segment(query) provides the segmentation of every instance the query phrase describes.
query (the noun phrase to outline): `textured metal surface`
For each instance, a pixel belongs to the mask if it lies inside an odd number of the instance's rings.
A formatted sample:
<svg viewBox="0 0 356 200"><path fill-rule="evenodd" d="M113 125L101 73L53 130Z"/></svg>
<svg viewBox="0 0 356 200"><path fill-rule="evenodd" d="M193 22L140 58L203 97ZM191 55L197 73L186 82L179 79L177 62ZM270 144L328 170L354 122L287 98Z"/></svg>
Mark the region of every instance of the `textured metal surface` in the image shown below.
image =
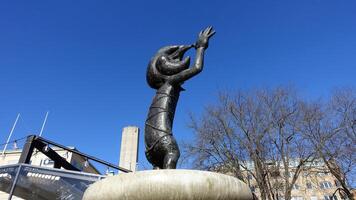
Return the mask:
<svg viewBox="0 0 356 200"><path fill-rule="evenodd" d="M215 33L212 27L208 27L199 33L198 39L194 45L177 45L164 47L159 50L149 63L146 76L148 84L152 88L157 90L156 94L153 99L145 124L145 134L146 156L148 160L153 166L154 169L175 169L180 155L179 148L172 132L173 121L178 100L181 91L183 91L182 84L202 71L203 67L204 52L208 47L209 40ZM190 68L190 57L183 58L186 51L194 47L196 50L196 55L194 63Z"/></svg>
<svg viewBox="0 0 356 200"><path fill-rule="evenodd" d="M9 194L8 199L23 199L32 200L63 199L80 200L88 186L97 181L106 177L101 175L66 170L35 166L26 164L19 164L15 165L0 166L0 173L8 175L0 177L0 199L4 199L5 194Z"/></svg>

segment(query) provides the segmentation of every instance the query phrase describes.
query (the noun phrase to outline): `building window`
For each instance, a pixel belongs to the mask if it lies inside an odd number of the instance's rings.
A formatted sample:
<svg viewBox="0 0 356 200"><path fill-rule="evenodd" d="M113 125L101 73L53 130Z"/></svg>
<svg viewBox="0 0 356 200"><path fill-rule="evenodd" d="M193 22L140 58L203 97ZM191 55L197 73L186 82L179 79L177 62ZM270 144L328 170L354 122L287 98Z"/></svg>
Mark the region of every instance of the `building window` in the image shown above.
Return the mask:
<svg viewBox="0 0 356 200"><path fill-rule="evenodd" d="M303 197L299 196L293 196L292 195L291 200L303 200Z"/></svg>
<svg viewBox="0 0 356 200"><path fill-rule="evenodd" d="M72 165L78 169L82 171L84 169L84 165L83 167L84 164L79 163L77 160L73 160Z"/></svg>
<svg viewBox="0 0 356 200"><path fill-rule="evenodd" d="M294 176L294 172L285 172L284 175L286 177L293 177Z"/></svg>
<svg viewBox="0 0 356 200"><path fill-rule="evenodd" d="M43 159L42 161L41 159L41 164L39 165L49 167L54 167L54 161L50 159Z"/></svg>
<svg viewBox="0 0 356 200"><path fill-rule="evenodd" d="M317 175L321 177L327 176L330 174L327 172L318 172Z"/></svg>
<svg viewBox="0 0 356 200"><path fill-rule="evenodd" d="M333 181L335 182L335 186L337 187L341 186L340 182L337 180Z"/></svg>
<svg viewBox="0 0 356 200"><path fill-rule="evenodd" d="M307 189L312 189L312 184L309 182L307 183L306 184Z"/></svg>
<svg viewBox="0 0 356 200"><path fill-rule="evenodd" d="M320 166L322 164L318 161L314 161L313 164L313 166Z"/></svg>
<svg viewBox="0 0 356 200"><path fill-rule="evenodd" d="M277 169L271 169L271 171L270 172L272 177L276 177L280 176L280 171Z"/></svg>
<svg viewBox="0 0 356 200"><path fill-rule="evenodd" d="M324 195L324 200L338 200L337 196L329 195Z"/></svg>
<svg viewBox="0 0 356 200"><path fill-rule="evenodd" d="M298 184L294 184L292 187L293 190L299 190L300 188L300 186Z"/></svg>
<svg viewBox="0 0 356 200"><path fill-rule="evenodd" d="M321 181L320 186L321 189L325 189L332 188L332 186L331 182L325 181L326 182L322 182Z"/></svg>
<svg viewBox="0 0 356 200"><path fill-rule="evenodd" d="M255 186L251 186L251 188L250 186L251 192L255 192Z"/></svg>

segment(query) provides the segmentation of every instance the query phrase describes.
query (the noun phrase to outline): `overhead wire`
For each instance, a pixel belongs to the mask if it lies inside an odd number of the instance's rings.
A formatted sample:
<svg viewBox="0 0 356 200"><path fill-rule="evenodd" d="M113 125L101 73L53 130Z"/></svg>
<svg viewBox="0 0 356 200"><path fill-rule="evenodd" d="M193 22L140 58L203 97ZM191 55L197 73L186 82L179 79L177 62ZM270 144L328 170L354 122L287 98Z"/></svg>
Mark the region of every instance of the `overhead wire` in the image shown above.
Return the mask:
<svg viewBox="0 0 356 200"><path fill-rule="evenodd" d="M21 138L15 139L6 143L4 143L0 144L0 146L5 146L5 145L20 141L28 137L26 136Z"/></svg>

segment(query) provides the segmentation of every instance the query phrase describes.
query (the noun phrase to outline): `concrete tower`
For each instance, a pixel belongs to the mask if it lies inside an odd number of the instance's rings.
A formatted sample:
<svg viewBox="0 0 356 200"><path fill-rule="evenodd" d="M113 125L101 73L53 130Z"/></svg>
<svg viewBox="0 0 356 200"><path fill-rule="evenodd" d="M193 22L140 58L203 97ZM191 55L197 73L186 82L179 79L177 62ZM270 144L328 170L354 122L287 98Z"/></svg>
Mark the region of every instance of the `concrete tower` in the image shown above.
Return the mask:
<svg viewBox="0 0 356 200"><path fill-rule="evenodd" d="M139 134L139 128L134 126L127 126L129 127L124 127L122 133L121 145L120 156L119 166L132 171L136 171L136 165L138 161L138 154Z"/></svg>

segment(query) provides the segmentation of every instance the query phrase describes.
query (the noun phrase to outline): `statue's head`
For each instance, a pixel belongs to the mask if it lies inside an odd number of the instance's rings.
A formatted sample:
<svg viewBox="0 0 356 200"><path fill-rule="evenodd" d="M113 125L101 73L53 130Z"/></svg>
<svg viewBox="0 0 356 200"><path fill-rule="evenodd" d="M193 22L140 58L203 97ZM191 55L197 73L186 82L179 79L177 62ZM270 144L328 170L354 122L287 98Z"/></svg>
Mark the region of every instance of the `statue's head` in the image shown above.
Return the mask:
<svg viewBox="0 0 356 200"><path fill-rule="evenodd" d="M183 59L185 52L194 46L192 45L183 45L177 46L169 46L161 48L151 60L148 66L147 71L146 77L148 83L152 88L157 89L164 84L167 79L171 76L176 74L188 68L190 64L190 58L189 56Z"/></svg>

